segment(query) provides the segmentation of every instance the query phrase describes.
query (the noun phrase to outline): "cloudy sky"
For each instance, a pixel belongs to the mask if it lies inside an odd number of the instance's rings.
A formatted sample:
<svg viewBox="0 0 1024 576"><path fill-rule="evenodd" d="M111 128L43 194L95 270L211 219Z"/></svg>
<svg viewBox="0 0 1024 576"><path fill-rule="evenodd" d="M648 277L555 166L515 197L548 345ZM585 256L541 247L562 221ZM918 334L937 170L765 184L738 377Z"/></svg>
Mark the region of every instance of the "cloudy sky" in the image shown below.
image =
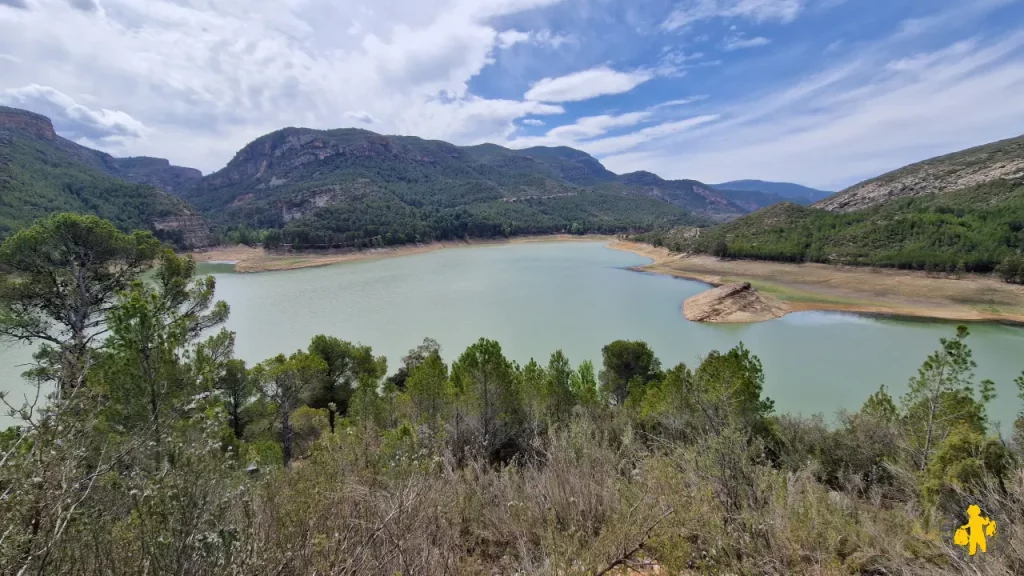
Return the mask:
<svg viewBox="0 0 1024 576"><path fill-rule="evenodd" d="M1024 0L0 0L0 102L50 115L61 135L117 155L153 155L209 173L222 167L239 148L262 134L286 126L366 128L380 133L414 135L465 144L491 142L512 146L567 145L589 151L617 173L645 169L669 178L693 178L709 182L746 178L792 181L834 190L915 160L1024 133Z"/></svg>

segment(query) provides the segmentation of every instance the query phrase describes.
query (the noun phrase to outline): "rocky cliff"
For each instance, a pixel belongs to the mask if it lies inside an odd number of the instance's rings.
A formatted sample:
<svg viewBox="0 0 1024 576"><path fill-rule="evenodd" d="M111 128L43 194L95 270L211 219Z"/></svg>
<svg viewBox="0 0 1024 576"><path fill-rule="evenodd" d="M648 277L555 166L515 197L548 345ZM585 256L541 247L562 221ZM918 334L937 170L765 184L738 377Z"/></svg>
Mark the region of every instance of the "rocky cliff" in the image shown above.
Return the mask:
<svg viewBox="0 0 1024 576"><path fill-rule="evenodd" d="M113 158L113 175L125 180L133 182L153 185L166 192L173 193L179 192L185 188L195 184L202 179L202 173L196 169L171 165L167 159L146 157Z"/></svg>
<svg viewBox="0 0 1024 576"><path fill-rule="evenodd" d="M1000 141L916 163L853 186L815 204L814 207L836 212L848 212L886 203L896 198L951 192L1001 179L1010 180L1024 178L1024 136Z"/></svg>
<svg viewBox="0 0 1024 576"><path fill-rule="evenodd" d="M0 106L0 135L12 135L16 133L23 133L39 139L52 141L58 138L49 118L29 111L2 106Z"/></svg>

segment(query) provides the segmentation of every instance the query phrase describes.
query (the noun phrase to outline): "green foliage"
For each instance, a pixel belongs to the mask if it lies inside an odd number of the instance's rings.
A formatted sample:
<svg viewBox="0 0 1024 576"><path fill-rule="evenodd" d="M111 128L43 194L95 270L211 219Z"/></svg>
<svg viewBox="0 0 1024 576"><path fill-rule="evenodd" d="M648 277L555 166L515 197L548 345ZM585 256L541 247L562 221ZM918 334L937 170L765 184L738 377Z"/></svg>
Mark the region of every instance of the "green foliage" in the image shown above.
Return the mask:
<svg viewBox="0 0 1024 576"><path fill-rule="evenodd" d="M922 487L922 496L925 502L933 505L942 504L942 500L952 500L950 508L955 510L964 508L970 501L958 498L959 493L977 498L985 488L986 481L998 482L1005 489L1004 480L1012 468L1013 456L999 439L986 437L970 426L962 426L957 428L945 438L935 451L933 459L929 462Z"/></svg>
<svg viewBox="0 0 1024 576"><path fill-rule="evenodd" d="M413 368L405 385L405 389L411 402L415 421L427 424L435 432L447 419L451 409L454 392L449 381L448 370L440 356L439 350L434 349Z"/></svg>
<svg viewBox="0 0 1024 576"><path fill-rule="evenodd" d="M255 417L253 413L253 404L258 390L256 380L250 373L242 359L231 359L226 362L224 370L216 382L216 389L222 397L230 426L236 440L243 439L246 428Z"/></svg>
<svg viewBox="0 0 1024 576"><path fill-rule="evenodd" d="M98 358L97 365L90 375L89 385L105 394L111 401L107 413L107 420L122 429L160 434L167 423L181 417L174 412L185 408L196 395L213 390L211 372L219 372L219 366L233 354L233 336L225 332L197 345L201 335L226 321L229 307L223 302L214 302L214 278L194 279L194 261L189 257L180 257L165 251L155 277L155 285L136 280L128 291L124 292L108 315L108 334Z"/></svg>
<svg viewBox="0 0 1024 576"><path fill-rule="evenodd" d="M987 380L976 385L973 371L976 365L972 358L972 352L965 342L970 333L966 326L958 326L955 339L940 339L941 349L930 355L921 366L917 376L911 379L908 391L902 400L904 412L903 424L906 429L907 441L920 470L925 470L935 449L954 429L965 427L983 434L986 425L985 406L994 396L994 384Z"/></svg>
<svg viewBox="0 0 1024 576"><path fill-rule="evenodd" d="M19 230L29 226L38 219L64 212L91 214L112 222L120 230L150 230L155 219L184 215L189 212L187 204L148 185L132 184L106 174L52 142L23 137L19 135L0 135L0 240Z"/></svg>
<svg viewBox="0 0 1024 576"><path fill-rule="evenodd" d="M639 398L646 386L660 378L660 363L646 342L618 340L602 348L603 368L600 374L600 389L615 405L623 405L629 395Z"/></svg>
<svg viewBox="0 0 1024 576"><path fill-rule="evenodd" d="M990 272L998 267L1006 281L1020 282L1021 252L1024 247L1024 186L1019 182L1000 180L947 193L895 199L879 206L847 213L832 212L789 204L777 205L695 234L693 229L679 229L638 237L643 240L680 252L701 252L723 257L799 262L816 262L889 267L940 272Z"/></svg>
<svg viewBox="0 0 1024 576"><path fill-rule="evenodd" d="M996 269L996 271L1004 281L1009 283L1024 284L1024 255L1019 252L1014 252L1007 256L999 265Z"/></svg>
<svg viewBox="0 0 1024 576"><path fill-rule="evenodd" d="M764 374L759 359L741 344L724 354L715 350L704 358L696 370L692 371L684 364L680 364L665 373L661 380L650 387L640 398L641 418L664 434L674 438L693 437L710 434L719 435L729 428L746 429L765 436L767 430L767 420L773 410L773 401L762 397Z"/></svg>
<svg viewBox="0 0 1024 576"><path fill-rule="evenodd" d="M308 350L309 354L322 360L325 367L319 383L311 393L310 403L313 407L327 409L329 413L329 424L331 432L335 431L335 416L348 414L350 400L358 383L362 381L377 381L386 371L386 364L380 364L384 359L374 357L370 347L357 345L330 336L318 335L312 339Z"/></svg>
<svg viewBox="0 0 1024 576"><path fill-rule="evenodd" d="M599 405L600 402L598 390L598 384L594 367L592 361L586 360L579 367L570 377L570 386L573 396L582 407L589 408L593 408Z"/></svg>
<svg viewBox="0 0 1024 576"><path fill-rule="evenodd" d="M471 435L487 454L508 448L507 443L514 439L522 418L522 401L513 366L503 355L500 345L495 341L481 338L478 342L470 346L452 366L452 382L459 399L458 406L460 417L466 420L467 429L456 431L461 436Z"/></svg>
<svg viewBox="0 0 1024 576"><path fill-rule="evenodd" d="M262 393L276 408L276 415L282 449L283 464L290 468L293 457L294 439L294 429L291 419L292 413L300 407L308 399L317 383L322 382L323 375L327 370L327 365L320 357L300 351L289 356L279 355L260 364L254 376L260 384Z"/></svg>
<svg viewBox="0 0 1024 576"><path fill-rule="evenodd" d="M102 330L113 302L120 292L127 289L160 253L159 243L149 233L139 232L128 235L117 230L111 223L92 216L57 214L5 239L0 248L0 321L0 337L27 342L42 341L53 346L52 369L63 369L62 386L74 385L80 378L91 342Z"/></svg>

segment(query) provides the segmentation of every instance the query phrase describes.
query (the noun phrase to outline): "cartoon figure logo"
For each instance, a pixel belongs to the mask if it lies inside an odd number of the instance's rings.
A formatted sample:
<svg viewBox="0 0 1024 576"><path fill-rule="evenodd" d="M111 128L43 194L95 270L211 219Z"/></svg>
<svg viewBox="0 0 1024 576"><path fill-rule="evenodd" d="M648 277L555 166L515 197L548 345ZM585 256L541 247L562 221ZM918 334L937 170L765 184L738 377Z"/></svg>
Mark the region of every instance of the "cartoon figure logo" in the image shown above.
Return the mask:
<svg viewBox="0 0 1024 576"><path fill-rule="evenodd" d="M988 518L981 516L981 509L976 505L971 505L967 510L968 522L957 530L954 536L954 544L961 546L969 546L969 555L974 556L979 548L983 553L987 551L987 545L986 536L994 537L996 533L996 522Z"/></svg>

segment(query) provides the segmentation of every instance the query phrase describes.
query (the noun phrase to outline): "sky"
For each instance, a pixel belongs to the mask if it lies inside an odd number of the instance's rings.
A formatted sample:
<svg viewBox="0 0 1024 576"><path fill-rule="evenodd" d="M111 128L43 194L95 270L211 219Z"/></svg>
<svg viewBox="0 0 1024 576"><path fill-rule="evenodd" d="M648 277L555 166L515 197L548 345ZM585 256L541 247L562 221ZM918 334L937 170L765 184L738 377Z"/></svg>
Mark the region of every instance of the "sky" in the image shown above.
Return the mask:
<svg viewBox="0 0 1024 576"><path fill-rule="evenodd" d="M288 126L319 128L359 127L385 134L412 135L464 144L491 142L516 148L538 145L569 146L589 152L618 174L643 169L671 179L690 178L710 183L749 178L794 182L834 191L912 162L1024 133L1024 0L0 0L0 103L46 114L62 136L118 156L153 155L209 173L222 168L240 148L263 134Z"/></svg>

